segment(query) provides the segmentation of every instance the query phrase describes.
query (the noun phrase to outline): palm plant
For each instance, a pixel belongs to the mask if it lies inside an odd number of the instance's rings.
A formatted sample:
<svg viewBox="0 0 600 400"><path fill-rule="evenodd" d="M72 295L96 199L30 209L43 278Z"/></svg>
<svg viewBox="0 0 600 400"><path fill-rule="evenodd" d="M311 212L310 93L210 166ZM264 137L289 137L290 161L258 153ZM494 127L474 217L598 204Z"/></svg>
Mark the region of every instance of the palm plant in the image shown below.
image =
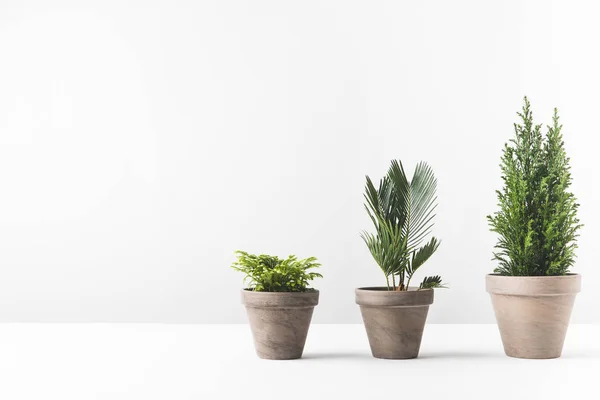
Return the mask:
<svg viewBox="0 0 600 400"><path fill-rule="evenodd" d="M440 243L434 236L423 245L426 237L430 234L435 214L437 181L431 168L423 161L417 164L412 178L409 183L401 162L393 160L387 174L380 180L378 189L367 175L364 197L366 201L365 208L375 227L375 234L364 231L360 234L375 260L385 275L388 290L407 291L414 274L431 256L437 249ZM425 277L418 289L443 287L441 277L437 276Z"/></svg>

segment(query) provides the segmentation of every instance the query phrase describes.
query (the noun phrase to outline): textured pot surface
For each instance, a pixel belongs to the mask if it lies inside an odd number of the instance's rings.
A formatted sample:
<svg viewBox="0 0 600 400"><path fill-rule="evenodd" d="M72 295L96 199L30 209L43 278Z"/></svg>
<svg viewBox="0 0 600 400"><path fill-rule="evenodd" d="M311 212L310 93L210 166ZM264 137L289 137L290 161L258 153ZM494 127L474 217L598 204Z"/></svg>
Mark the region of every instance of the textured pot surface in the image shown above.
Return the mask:
<svg viewBox="0 0 600 400"><path fill-rule="evenodd" d="M254 340L256 352L260 358L281 360L300 358L302 355L314 308L318 304L319 292L317 291L299 293L285 292L256 292L249 290L242 290L242 302L246 307L248 317Z"/></svg>
<svg viewBox="0 0 600 400"><path fill-rule="evenodd" d="M394 359L404 359L417 358L419 351L422 337L429 307L433 302L434 293L433 289L419 290L412 288L408 291L389 291L384 287L374 287L372 288L359 288L355 290L356 303L359 305L373 356L377 358Z"/></svg>
<svg viewBox="0 0 600 400"><path fill-rule="evenodd" d="M564 341L568 327L570 317L576 294L580 291L581 283L581 276L577 274L571 274L563 276L538 276L526 277L504 276L492 274L486 276L486 289L490 294L505 352L508 356L522 358L539 359L556 358L561 356Z"/></svg>

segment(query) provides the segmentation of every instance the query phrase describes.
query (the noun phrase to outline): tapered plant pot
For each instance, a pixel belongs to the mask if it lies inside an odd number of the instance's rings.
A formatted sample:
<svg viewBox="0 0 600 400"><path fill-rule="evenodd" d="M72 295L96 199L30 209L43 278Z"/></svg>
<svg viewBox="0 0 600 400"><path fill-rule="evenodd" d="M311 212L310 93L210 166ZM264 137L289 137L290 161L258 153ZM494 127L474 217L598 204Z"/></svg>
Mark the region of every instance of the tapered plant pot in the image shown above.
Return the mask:
<svg viewBox="0 0 600 400"><path fill-rule="evenodd" d="M355 290L356 303L359 305L366 330L372 354L375 358L392 359L410 359L418 356L429 307L433 303L434 293L433 289L416 290L418 288L411 288L407 291L390 291L385 287L371 287L369 288L359 288Z"/></svg>
<svg viewBox="0 0 600 400"><path fill-rule="evenodd" d="M533 359L541 359L556 358L561 356L563 346L576 294L580 291L581 283L581 276L577 274L571 274L563 276L533 276L529 277L503 276L489 273L486 277L486 289L490 294L505 352L510 357Z"/></svg>
<svg viewBox="0 0 600 400"><path fill-rule="evenodd" d="M265 359L283 360L300 358L302 355L314 308L318 303L319 291L301 292L257 292L250 290L242 290L242 303L246 306L249 322L253 335L256 352L259 357Z"/></svg>

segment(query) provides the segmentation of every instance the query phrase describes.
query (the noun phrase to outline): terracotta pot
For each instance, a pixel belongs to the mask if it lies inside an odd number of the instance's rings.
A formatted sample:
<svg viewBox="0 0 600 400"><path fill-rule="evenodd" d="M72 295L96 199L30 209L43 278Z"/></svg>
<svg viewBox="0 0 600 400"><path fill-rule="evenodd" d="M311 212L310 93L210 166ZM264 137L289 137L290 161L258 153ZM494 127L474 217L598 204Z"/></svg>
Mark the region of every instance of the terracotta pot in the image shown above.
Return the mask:
<svg viewBox="0 0 600 400"><path fill-rule="evenodd" d="M315 290L310 292L257 292L249 290L242 290L242 302L246 307L250 325L253 335L256 352L260 358L280 360L300 358L302 355L314 308L318 304L319 292Z"/></svg>
<svg viewBox="0 0 600 400"><path fill-rule="evenodd" d="M372 287L368 288L359 288L355 290L356 303L359 304L371 349L372 355L377 358L392 359L405 359L416 358L418 355L428 311L429 305L433 303L434 293L432 289L419 290L412 288L408 291L390 291L385 287Z"/></svg>
<svg viewBox="0 0 600 400"><path fill-rule="evenodd" d="M506 276L491 274L486 276L486 289L490 294L497 321L506 355L519 358L538 359L555 358L560 357L569 322L570 317L576 294L580 291L581 283L581 276L577 274L571 274L563 276L534 276L528 277Z"/></svg>

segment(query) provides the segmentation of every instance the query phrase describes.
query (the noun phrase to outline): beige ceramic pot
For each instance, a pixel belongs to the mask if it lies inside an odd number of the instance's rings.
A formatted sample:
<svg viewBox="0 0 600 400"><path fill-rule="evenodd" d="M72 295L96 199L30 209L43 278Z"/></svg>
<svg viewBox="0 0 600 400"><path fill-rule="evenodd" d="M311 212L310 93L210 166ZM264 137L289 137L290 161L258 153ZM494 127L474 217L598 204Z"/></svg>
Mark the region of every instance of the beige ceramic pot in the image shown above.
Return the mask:
<svg viewBox="0 0 600 400"><path fill-rule="evenodd" d="M576 294L580 291L581 283L581 276L577 274L571 274L563 276L535 276L527 277L505 276L491 274L486 276L486 289L490 294L497 321L506 355L513 357L535 359L560 358L569 322L570 317Z"/></svg>
<svg viewBox="0 0 600 400"><path fill-rule="evenodd" d="M416 358L418 355L429 307L433 301L434 293L432 289L419 290L412 288L408 291L390 291L385 287L373 287L369 288L359 288L355 290L356 303L359 305L373 356L377 358L392 359L405 359Z"/></svg>
<svg viewBox="0 0 600 400"><path fill-rule="evenodd" d="M310 292L257 292L249 290L242 290L242 302L246 307L248 317L254 340L256 352L260 358L280 360L300 358L302 355L314 308L318 304L319 292L315 290Z"/></svg>

